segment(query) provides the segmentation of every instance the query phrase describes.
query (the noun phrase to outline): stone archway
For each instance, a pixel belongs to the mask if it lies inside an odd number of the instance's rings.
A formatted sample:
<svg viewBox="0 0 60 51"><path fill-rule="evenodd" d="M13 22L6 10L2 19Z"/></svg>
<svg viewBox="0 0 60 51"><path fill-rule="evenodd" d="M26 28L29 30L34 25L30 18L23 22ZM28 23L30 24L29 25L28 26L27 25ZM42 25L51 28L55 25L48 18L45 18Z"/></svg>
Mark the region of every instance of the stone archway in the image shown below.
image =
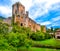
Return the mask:
<svg viewBox="0 0 60 51"><path fill-rule="evenodd" d="M60 39L60 36L57 36L57 39Z"/></svg>
<svg viewBox="0 0 60 51"><path fill-rule="evenodd" d="M60 39L60 29L59 29L57 30L56 30L55 34L55 38L58 39Z"/></svg>

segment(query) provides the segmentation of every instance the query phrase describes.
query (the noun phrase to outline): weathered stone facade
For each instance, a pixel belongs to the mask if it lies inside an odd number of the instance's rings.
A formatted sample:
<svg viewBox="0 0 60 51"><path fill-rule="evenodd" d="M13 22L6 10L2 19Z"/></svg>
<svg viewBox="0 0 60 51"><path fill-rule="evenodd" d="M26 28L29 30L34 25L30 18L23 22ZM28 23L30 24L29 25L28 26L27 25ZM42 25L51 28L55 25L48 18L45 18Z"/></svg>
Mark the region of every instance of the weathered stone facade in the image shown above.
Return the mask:
<svg viewBox="0 0 60 51"><path fill-rule="evenodd" d="M55 37L56 39L60 39L60 29L58 29L55 33Z"/></svg>
<svg viewBox="0 0 60 51"><path fill-rule="evenodd" d="M5 19L3 19L3 22L8 24L11 25L11 19L13 18L9 17Z"/></svg>
<svg viewBox="0 0 60 51"><path fill-rule="evenodd" d="M27 10L25 13L25 8L21 3L17 2L12 6L12 18L13 16L12 20L14 20L14 23L17 23L21 26L23 26L31 28L31 30L36 32L37 30L41 30L41 26L34 21L30 18L29 19L29 14ZM46 28L45 30L46 27L45 27L43 32L46 32Z"/></svg>
<svg viewBox="0 0 60 51"><path fill-rule="evenodd" d="M43 26L43 30L42 29L42 28L40 24L38 24L30 18L29 17L29 12L24 10L26 9L25 8L21 3L17 2L14 4L13 3L12 10L12 17L9 17L3 20L3 22L4 22L10 25L13 23L13 24L16 23L21 26L32 28L30 29L35 32L38 31L36 30L41 31L42 30L42 32L46 32L46 26Z"/></svg>

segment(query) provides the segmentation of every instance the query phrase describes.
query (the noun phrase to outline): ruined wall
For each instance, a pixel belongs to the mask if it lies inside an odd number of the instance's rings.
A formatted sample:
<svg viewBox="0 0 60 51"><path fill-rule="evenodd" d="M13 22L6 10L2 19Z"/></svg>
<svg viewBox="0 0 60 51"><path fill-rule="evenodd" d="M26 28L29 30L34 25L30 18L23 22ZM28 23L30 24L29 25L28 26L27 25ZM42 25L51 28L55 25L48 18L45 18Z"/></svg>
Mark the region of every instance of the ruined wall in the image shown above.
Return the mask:
<svg viewBox="0 0 60 51"><path fill-rule="evenodd" d="M19 3L15 3L12 7L12 17L14 14L14 23L19 22L17 23L21 23L22 22L23 24L24 19L23 21L25 12L25 8L21 3L17 2Z"/></svg>
<svg viewBox="0 0 60 51"><path fill-rule="evenodd" d="M7 17L9 18L3 19L3 22L9 24L7 25L11 25L11 17Z"/></svg>
<svg viewBox="0 0 60 51"><path fill-rule="evenodd" d="M14 16L14 19L13 20L14 20L14 23L17 23L22 26L28 27L31 28L31 30L36 32L38 30L40 31L41 30L41 26L38 24L36 22L29 18L29 15L28 15L29 13L28 12L25 12L25 7L21 3L18 2L16 3L12 6L12 16ZM46 29L44 28L44 33ZM13 17L12 17L13 18Z"/></svg>
<svg viewBox="0 0 60 51"><path fill-rule="evenodd" d="M56 30L55 34L55 38L58 39L60 39L60 29L59 29L57 30Z"/></svg>
<svg viewBox="0 0 60 51"><path fill-rule="evenodd" d="M40 24L36 24L36 30L37 30L41 31L41 27Z"/></svg>
<svg viewBox="0 0 60 51"><path fill-rule="evenodd" d="M46 32L46 26L45 25L41 25L41 30L42 32Z"/></svg>
<svg viewBox="0 0 60 51"><path fill-rule="evenodd" d="M36 33L36 23L32 20L29 18L28 24L28 28L29 26L33 32L34 30Z"/></svg>

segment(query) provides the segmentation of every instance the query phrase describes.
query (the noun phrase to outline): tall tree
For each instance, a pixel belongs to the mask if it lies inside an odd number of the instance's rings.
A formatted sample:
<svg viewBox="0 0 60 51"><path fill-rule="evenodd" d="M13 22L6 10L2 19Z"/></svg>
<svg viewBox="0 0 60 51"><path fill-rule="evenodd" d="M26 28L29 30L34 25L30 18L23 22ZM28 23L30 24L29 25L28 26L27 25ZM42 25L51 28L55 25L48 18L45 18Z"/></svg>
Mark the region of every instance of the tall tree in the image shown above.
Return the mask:
<svg viewBox="0 0 60 51"><path fill-rule="evenodd" d="M53 27L51 27L51 32L53 32Z"/></svg>

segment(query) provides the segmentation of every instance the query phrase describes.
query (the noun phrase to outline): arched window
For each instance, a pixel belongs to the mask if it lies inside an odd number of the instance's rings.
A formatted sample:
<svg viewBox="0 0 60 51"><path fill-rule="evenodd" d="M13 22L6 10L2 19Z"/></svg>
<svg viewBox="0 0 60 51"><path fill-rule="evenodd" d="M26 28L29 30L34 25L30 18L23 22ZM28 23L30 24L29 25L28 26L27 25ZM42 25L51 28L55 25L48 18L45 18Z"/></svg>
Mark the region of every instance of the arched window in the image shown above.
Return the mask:
<svg viewBox="0 0 60 51"><path fill-rule="evenodd" d="M57 39L60 39L60 36L57 36Z"/></svg>

